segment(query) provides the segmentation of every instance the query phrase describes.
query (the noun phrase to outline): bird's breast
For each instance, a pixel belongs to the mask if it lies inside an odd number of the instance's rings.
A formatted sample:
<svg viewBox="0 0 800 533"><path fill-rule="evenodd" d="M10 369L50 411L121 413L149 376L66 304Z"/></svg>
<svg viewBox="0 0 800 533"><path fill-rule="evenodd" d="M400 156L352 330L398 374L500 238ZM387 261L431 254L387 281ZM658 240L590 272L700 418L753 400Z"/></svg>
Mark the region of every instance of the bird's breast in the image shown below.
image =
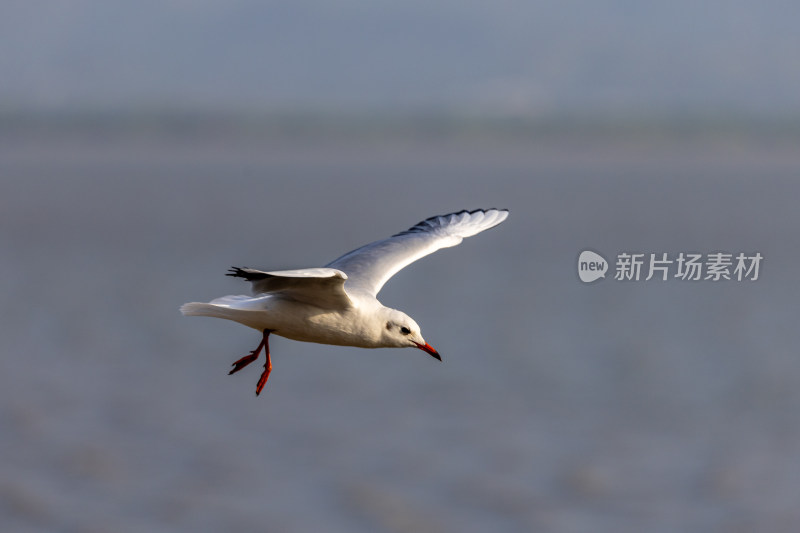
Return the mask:
<svg viewBox="0 0 800 533"><path fill-rule="evenodd" d="M341 310L331 310L294 302L283 302L271 310L274 317L272 328L275 334L294 340L326 344L363 347L377 347L380 332L376 332L374 327L370 327L369 317L365 315L356 308Z"/></svg>

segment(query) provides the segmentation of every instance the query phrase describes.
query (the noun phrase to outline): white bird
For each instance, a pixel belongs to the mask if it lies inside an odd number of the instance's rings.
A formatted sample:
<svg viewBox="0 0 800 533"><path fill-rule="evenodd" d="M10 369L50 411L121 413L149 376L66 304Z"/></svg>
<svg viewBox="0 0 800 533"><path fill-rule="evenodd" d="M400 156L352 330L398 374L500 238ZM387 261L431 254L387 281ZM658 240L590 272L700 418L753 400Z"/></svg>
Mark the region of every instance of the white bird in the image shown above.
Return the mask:
<svg viewBox="0 0 800 533"><path fill-rule="evenodd" d="M264 370L257 384L256 395L260 394L272 369L268 340L270 333L298 341L369 348L394 347L416 347L441 361L439 353L423 339L418 324L403 312L383 306L375 297L386 281L407 265L439 249L458 245L462 240L500 224L509 216L506 209L478 209L431 217L402 232L385 239L365 245L342 256L323 267L269 272L246 268L231 267L228 276L241 277L252 283L253 296L230 295L206 303L194 302L185 304L179 309L186 316L207 316L231 320L260 331L263 337L258 347L234 363L231 375L257 359L263 348L266 354Z"/></svg>

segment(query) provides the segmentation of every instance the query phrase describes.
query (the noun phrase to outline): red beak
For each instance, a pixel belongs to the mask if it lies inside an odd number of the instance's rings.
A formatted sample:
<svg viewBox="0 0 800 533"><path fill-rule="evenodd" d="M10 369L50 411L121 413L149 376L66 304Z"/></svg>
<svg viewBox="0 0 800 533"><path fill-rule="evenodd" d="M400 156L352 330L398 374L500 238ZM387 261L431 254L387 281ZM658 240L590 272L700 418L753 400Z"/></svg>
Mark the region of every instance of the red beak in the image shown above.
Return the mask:
<svg viewBox="0 0 800 533"><path fill-rule="evenodd" d="M442 361L441 357L437 351L431 346L427 343L423 345L415 342L416 346L420 349L426 352L437 360Z"/></svg>

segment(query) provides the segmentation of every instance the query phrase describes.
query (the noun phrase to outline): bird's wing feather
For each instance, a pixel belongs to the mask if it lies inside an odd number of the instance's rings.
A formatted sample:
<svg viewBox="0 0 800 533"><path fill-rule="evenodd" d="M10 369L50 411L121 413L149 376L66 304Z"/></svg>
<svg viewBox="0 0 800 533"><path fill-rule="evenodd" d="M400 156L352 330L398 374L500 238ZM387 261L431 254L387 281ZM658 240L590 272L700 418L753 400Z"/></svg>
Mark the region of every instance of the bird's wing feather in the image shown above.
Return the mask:
<svg viewBox="0 0 800 533"><path fill-rule="evenodd" d="M400 270L411 263L442 248L458 245L465 237L469 237L495 226L504 221L508 215L508 211L504 209L489 209L485 210L463 211L429 218L404 231L386 239L368 244L350 252L325 266L342 271L348 276L347 289L356 288L375 296L389 279Z"/></svg>
<svg viewBox="0 0 800 533"><path fill-rule="evenodd" d="M350 307L352 302L345 292L343 286L348 277L344 272L333 268L315 268L266 272L248 268L233 267L227 275L235 277L241 277L252 283L252 290L255 295L268 294L325 308L340 309Z"/></svg>

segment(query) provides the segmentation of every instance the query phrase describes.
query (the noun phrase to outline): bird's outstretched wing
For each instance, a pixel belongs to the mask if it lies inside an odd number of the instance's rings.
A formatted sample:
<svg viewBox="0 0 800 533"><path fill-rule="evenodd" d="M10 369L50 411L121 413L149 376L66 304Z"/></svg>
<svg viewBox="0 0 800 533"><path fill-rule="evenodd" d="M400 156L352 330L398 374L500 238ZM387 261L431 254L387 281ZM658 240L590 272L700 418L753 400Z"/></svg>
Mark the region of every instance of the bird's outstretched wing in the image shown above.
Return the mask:
<svg viewBox="0 0 800 533"><path fill-rule="evenodd" d="M348 277L347 288L363 290L375 297L387 280L407 265L439 249L458 245L464 237L469 237L500 224L508 217L508 211L504 209L480 209L472 211L463 211L429 218L404 231L386 239L368 244L350 252L331 262L326 267L344 272Z"/></svg>
<svg viewBox="0 0 800 533"><path fill-rule="evenodd" d="M252 283L253 293L257 295L268 294L327 308L338 309L350 307L352 302L345 292L343 286L348 277L344 272L331 268L315 268L266 272L248 268L232 267L227 275L244 278Z"/></svg>

